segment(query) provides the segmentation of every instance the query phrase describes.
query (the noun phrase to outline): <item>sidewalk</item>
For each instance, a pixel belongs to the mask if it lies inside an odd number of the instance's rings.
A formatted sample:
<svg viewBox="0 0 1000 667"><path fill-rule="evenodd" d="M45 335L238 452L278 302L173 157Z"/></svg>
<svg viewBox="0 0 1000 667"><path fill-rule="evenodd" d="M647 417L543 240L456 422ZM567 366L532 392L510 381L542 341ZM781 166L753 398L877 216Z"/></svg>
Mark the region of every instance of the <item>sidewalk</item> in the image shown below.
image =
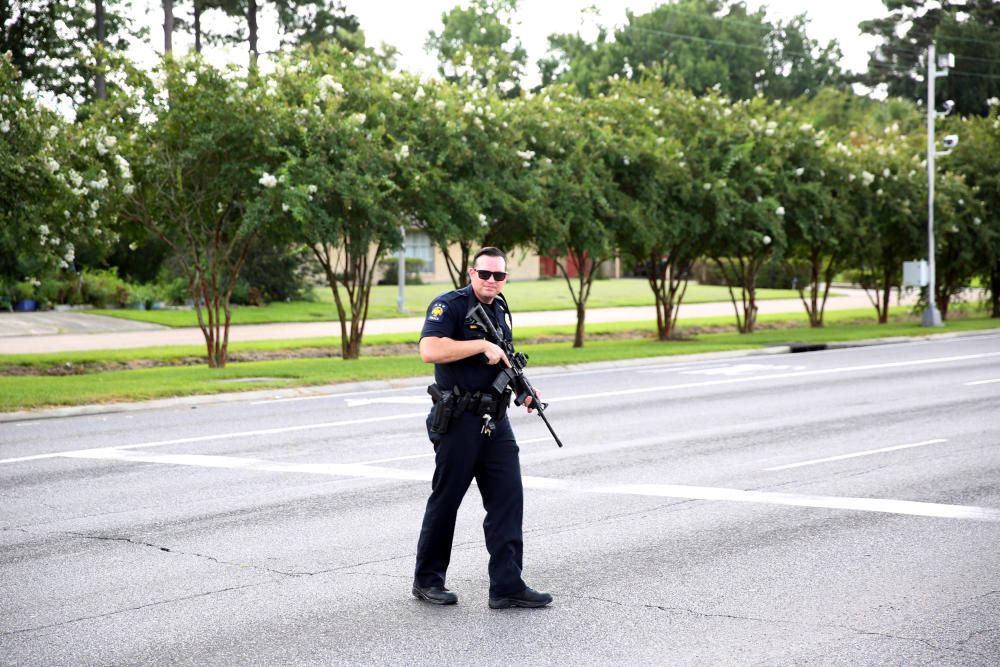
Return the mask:
<svg viewBox="0 0 1000 667"><path fill-rule="evenodd" d="M0 319L0 354L20 354L183 345L204 345L204 339L199 328L170 328L79 313L61 313L62 331L71 328L65 324L67 320L76 321L76 329L106 327L91 333L58 333L42 334L39 330L24 336L13 330L18 314L4 314ZM230 342L281 340L340 336L340 326L336 321L232 326L230 330ZM656 317L654 306L590 309L586 313L587 324L613 322L654 322ZM576 323L575 310L514 313L514 328L549 325L571 325ZM365 327L365 334L400 333L413 333L415 337L423 326L424 316L369 320ZM839 288L835 292L845 295L829 298L826 311L858 309L874 309L863 290ZM728 302L681 305L679 320L717 316L735 317L732 304ZM758 302L759 314L801 313L805 310L799 299L779 299Z"/></svg>

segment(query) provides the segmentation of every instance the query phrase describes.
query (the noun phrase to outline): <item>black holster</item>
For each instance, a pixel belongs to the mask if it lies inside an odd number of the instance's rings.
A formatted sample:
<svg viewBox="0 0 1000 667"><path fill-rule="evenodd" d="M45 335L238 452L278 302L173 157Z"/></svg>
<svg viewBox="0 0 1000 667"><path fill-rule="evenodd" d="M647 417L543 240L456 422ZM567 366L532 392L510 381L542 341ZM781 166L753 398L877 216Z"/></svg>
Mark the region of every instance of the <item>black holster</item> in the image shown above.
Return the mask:
<svg viewBox="0 0 1000 667"><path fill-rule="evenodd" d="M431 384L427 390L432 399L433 405L430 422L430 432L438 434L446 434L457 411L457 406L460 396L456 386L450 391L443 391L435 384Z"/></svg>

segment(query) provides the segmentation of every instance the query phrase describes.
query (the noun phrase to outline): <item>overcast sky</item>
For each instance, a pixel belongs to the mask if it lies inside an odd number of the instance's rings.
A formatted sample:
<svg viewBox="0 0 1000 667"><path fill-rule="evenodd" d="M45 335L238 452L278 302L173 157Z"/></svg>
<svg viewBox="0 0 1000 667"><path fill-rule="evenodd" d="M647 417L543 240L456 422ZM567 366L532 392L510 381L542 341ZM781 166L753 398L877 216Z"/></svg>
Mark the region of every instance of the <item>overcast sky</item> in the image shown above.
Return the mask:
<svg viewBox="0 0 1000 667"><path fill-rule="evenodd" d="M468 4L454 0L345 0L347 11L357 16L370 44L389 43L400 51L399 63L402 68L429 75L436 72L436 59L423 50L428 31L440 29L442 14L457 4ZM521 0L514 30L528 52L527 85L534 85L539 80L535 64L546 52L548 35L554 33L571 33L579 31L591 39L596 32L593 18L581 21L581 10L594 5L600 14L599 23L609 27L624 24L626 7L637 13L645 13L664 2L652 0ZM875 46L871 38L861 36L857 26L860 21L884 15L885 10L881 0L843 0L827 1L785 0L746 0L751 11L763 6L767 7L768 16L774 19L787 19L804 12L811 21L807 34L824 44L831 39L837 39L844 54L843 66L853 71L866 70L868 51ZM137 20L149 26L154 46L162 46L162 11L157 0L137 0ZM245 62L246 47L224 51L216 49L210 56L213 61L229 60ZM261 51L267 51L276 47L268 18L265 14L261 19ZM192 41L184 35L174 34L175 50L184 51Z"/></svg>

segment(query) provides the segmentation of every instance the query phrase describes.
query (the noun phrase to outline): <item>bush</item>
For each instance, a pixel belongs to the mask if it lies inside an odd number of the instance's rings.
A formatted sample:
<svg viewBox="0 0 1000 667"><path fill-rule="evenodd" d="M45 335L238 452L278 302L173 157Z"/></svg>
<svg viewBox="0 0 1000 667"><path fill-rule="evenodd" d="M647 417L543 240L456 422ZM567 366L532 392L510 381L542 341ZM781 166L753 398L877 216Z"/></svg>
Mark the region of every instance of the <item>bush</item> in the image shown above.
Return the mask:
<svg viewBox="0 0 1000 667"><path fill-rule="evenodd" d="M34 299L36 290L35 286L30 281L19 281L14 284L14 299L17 301Z"/></svg>
<svg viewBox="0 0 1000 667"><path fill-rule="evenodd" d="M308 251L303 246L275 244L265 239L253 245L248 253L247 259L238 279L247 285L244 291L238 286L234 292L241 290L241 302L253 305L262 305L271 301L289 301L302 299L308 291Z"/></svg>
<svg viewBox="0 0 1000 667"><path fill-rule="evenodd" d="M423 284L420 274L423 270L425 263L424 259L414 258L406 258L405 263L405 284L412 285L418 285ZM398 283L398 258L394 257L383 259L381 263L383 271L382 278L378 283L382 285L390 285Z"/></svg>
<svg viewBox="0 0 1000 667"><path fill-rule="evenodd" d="M723 273L714 262L707 260L698 260L693 264L691 272L694 280L703 285L720 285L725 286L727 283Z"/></svg>
<svg viewBox="0 0 1000 667"><path fill-rule="evenodd" d="M172 305L183 305L186 300L190 298L190 294L187 282L183 277L175 276L164 268L159 273L155 285L155 290L156 300L162 301Z"/></svg>
<svg viewBox="0 0 1000 667"><path fill-rule="evenodd" d="M52 278L47 278L42 280L40 285L36 288L36 297L39 303L39 309L51 309L56 303L60 303L60 297L64 291L65 281Z"/></svg>
<svg viewBox="0 0 1000 667"><path fill-rule="evenodd" d="M269 302L264 291L257 287L252 286L248 281L241 278L237 282L230 299L231 304L255 306L264 306Z"/></svg>
<svg viewBox="0 0 1000 667"><path fill-rule="evenodd" d="M757 288L790 289L806 288L810 282L811 266L806 260L787 260L781 261L773 259L762 267L757 282Z"/></svg>
<svg viewBox="0 0 1000 667"><path fill-rule="evenodd" d="M91 270L80 274L83 301L96 307L121 306L128 303L128 287L117 275L114 270Z"/></svg>

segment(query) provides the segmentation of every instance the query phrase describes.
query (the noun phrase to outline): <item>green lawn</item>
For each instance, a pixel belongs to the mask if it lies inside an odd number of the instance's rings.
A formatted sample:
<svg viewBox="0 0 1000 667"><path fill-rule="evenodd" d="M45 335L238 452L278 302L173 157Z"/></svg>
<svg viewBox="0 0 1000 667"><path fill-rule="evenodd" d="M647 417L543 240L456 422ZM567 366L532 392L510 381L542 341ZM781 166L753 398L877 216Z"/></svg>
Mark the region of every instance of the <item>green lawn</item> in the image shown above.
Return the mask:
<svg viewBox="0 0 1000 667"><path fill-rule="evenodd" d="M213 370L201 365L107 371L63 376L0 376L0 412L58 405L74 405L282 387L327 384L431 375L431 368L413 354L371 357L346 362L338 358L313 358L231 363L224 369ZM941 331L925 329L912 317L882 325L873 324L870 310L831 312L826 328L812 329L805 325L804 316L774 315L760 318L765 328L747 336L736 333L704 333L679 341L661 342L654 340L652 325L641 323L618 323L588 327L590 338L582 349L573 349L569 342L546 342L518 346L531 356L531 366L576 364L589 362L759 348L794 343L828 343L896 336L920 336ZM157 359L163 361L201 354L200 347L159 349L0 356L0 367L23 361L40 366L94 361ZM233 345L234 350L294 349L298 347L335 347L337 338ZM1000 320L974 316L946 323L945 332L1000 328ZM525 339L572 334L572 326L524 328L518 334ZM368 345L413 342L413 336L406 333L366 337ZM707 318L686 324L686 329L732 325L731 318ZM603 336L624 332L644 332L647 337L623 339ZM908 310L899 308L893 315L901 318Z"/></svg>
<svg viewBox="0 0 1000 667"><path fill-rule="evenodd" d="M316 288L314 302L276 302L263 307L233 307L233 324L244 324L337 320L337 315L330 290ZM538 280L540 281L511 282L504 292L515 312L571 309L575 308L564 280ZM373 288L368 315L370 319L394 318L423 314L427 306L434 297L448 289L448 285L435 284L405 286L405 302L408 313L397 313L398 286L382 285ZM652 293L645 279L596 280L587 307L594 308L653 305L654 301ZM146 311L125 309L87 310L91 313L154 323L174 327L198 326L196 316L192 309ZM729 301L730 297L726 287L691 284L685 296L684 304ZM797 297L797 292L790 290L758 290L759 300Z"/></svg>

